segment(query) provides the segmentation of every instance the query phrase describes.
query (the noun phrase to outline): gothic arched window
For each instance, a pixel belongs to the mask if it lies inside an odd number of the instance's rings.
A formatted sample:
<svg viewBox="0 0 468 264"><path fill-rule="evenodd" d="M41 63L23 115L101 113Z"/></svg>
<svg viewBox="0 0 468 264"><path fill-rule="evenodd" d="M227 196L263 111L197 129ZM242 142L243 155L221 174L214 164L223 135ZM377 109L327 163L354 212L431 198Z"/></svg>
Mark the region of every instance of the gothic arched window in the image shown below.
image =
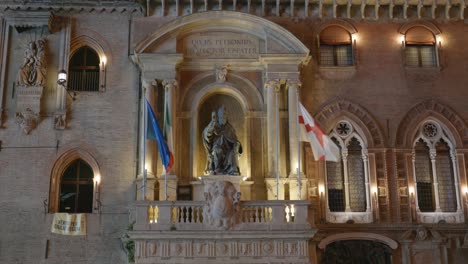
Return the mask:
<svg viewBox="0 0 468 264"><path fill-rule="evenodd" d="M416 208L418 212L457 212L460 208L460 201L458 193L458 176L456 172L456 160L455 149L446 129L437 122L431 120L427 120L421 125L413 147L413 166L416 191Z"/></svg>
<svg viewBox="0 0 468 264"><path fill-rule="evenodd" d="M73 55L70 60L69 67L69 74L68 89L75 91L100 91L99 87L100 85L100 59L96 51L91 48L87 46L83 46L76 51Z"/></svg>
<svg viewBox="0 0 468 264"><path fill-rule="evenodd" d="M78 213L92 213L93 204L94 184L93 179L94 177L92 168L84 161L79 158L68 165L63 174L60 180L59 212Z"/></svg>
<svg viewBox="0 0 468 264"><path fill-rule="evenodd" d="M358 131L353 126L350 122L343 120L338 122L333 130L330 134L331 139L338 145L341 151L341 159L337 162L326 161L326 178L328 201L328 208L327 219L336 222L353 219L352 213L369 213L367 220L371 219L369 188L368 161L367 147L365 142ZM328 216L341 212L346 212L346 217L341 217L336 214L331 218Z"/></svg>

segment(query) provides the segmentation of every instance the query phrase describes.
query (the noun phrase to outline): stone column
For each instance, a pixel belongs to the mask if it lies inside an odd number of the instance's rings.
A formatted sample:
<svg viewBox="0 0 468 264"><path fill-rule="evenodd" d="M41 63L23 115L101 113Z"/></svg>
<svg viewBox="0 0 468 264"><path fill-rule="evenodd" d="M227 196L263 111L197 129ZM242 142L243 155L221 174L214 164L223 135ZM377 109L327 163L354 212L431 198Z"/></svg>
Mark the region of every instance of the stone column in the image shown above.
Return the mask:
<svg viewBox="0 0 468 264"><path fill-rule="evenodd" d="M288 115L289 119L288 123L289 131L289 144L290 154L289 152L290 164L289 182L290 190L290 199L297 200L307 199L307 180L303 172L303 164L301 164L301 158L302 152L298 153L302 145L299 140L298 129L298 116L299 90L301 83L296 80L287 81L288 95ZM299 183L299 176L300 175L301 180Z"/></svg>
<svg viewBox="0 0 468 264"><path fill-rule="evenodd" d="M452 162L454 177L454 182L456 194L457 210L457 212L462 212L461 198L459 186L459 173L457 160L457 156L455 151L450 151L450 154Z"/></svg>
<svg viewBox="0 0 468 264"><path fill-rule="evenodd" d="M153 166L153 162L157 157L154 152L152 146L154 143L146 139L146 121L147 113L144 111L147 111L145 98L147 98L150 103L154 109L151 98L152 98L154 88L153 87L153 80L143 79L142 82L142 95L140 101L139 122L140 126L139 141L139 171L137 179L137 200L154 200L154 189L155 179ZM145 195L143 199L143 191ZM143 179L146 178L146 181Z"/></svg>
<svg viewBox="0 0 468 264"><path fill-rule="evenodd" d="M277 97L280 90L280 84L279 80L270 80L265 83L266 92L267 114L267 130L268 162L268 178L276 178L276 172L279 161L276 154L278 150L279 153L279 146L277 143L277 136L279 132L276 126L277 119L278 105Z"/></svg>
<svg viewBox="0 0 468 264"><path fill-rule="evenodd" d="M277 182L277 173L279 173L279 154L279 143L277 139L279 131L279 122L278 95L280 91L280 81L275 79L274 80L270 80L265 83L267 111L267 145L268 149L267 153L268 163L268 173L266 181L268 200L284 200L284 181Z"/></svg>
<svg viewBox="0 0 468 264"><path fill-rule="evenodd" d="M439 197L438 178L437 179L436 164L436 151L435 149L431 149L430 152L430 156L432 167L433 177L434 183L433 183L435 199L435 212L441 212Z"/></svg>
<svg viewBox="0 0 468 264"><path fill-rule="evenodd" d="M175 94L177 86L177 81L174 79L165 79L162 83L164 88L165 94L165 109L163 109L164 117L160 119L160 126L166 126L163 123L168 117L170 121L171 131L164 127L162 127L163 131L167 131L168 134L166 135L167 143L169 148L172 152L173 156L176 157L174 142L175 135L176 131L175 126L176 122L175 119L176 117L175 112ZM159 178L159 200L166 200L175 201L177 198L177 184L178 180L177 176L173 174L174 167L169 171L165 173L165 169L162 165L163 173Z"/></svg>
<svg viewBox="0 0 468 264"><path fill-rule="evenodd" d="M366 202L366 212L371 212L371 205L372 201L370 193L369 171L369 164L368 153L367 149L364 149L362 152L362 157L364 164L364 170L365 182ZM376 205L378 202L376 197L376 199Z"/></svg>
<svg viewBox="0 0 468 264"><path fill-rule="evenodd" d="M342 151L343 167L344 173L344 177L345 197L345 212L351 212L350 203L349 185L348 170L348 165L347 161L348 151L345 147Z"/></svg>

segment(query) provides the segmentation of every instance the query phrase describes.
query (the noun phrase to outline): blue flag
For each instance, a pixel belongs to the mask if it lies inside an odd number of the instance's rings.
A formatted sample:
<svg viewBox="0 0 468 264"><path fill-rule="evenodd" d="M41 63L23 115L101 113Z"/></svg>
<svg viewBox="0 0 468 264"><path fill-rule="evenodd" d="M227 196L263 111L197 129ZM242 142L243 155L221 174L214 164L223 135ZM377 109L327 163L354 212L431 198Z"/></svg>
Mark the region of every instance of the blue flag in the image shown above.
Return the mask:
<svg viewBox="0 0 468 264"><path fill-rule="evenodd" d="M151 140L156 140L161 158L163 164L167 172L169 172L174 162L173 155L169 149L165 139L161 130L158 124L154 113L147 99L145 98L147 109L147 120L146 139Z"/></svg>

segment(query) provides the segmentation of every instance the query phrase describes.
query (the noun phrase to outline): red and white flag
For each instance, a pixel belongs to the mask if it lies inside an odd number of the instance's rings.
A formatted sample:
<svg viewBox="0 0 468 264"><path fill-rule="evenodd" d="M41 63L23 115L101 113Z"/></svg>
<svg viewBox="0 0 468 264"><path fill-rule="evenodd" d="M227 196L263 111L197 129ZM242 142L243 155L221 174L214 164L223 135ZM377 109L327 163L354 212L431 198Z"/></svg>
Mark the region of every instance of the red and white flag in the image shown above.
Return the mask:
<svg viewBox="0 0 468 264"><path fill-rule="evenodd" d="M298 101L300 109L298 114L299 120L300 137L300 141L310 142L311 146L315 160L319 160L334 161L336 162L340 160L340 150L336 144L325 134L308 112L302 104Z"/></svg>

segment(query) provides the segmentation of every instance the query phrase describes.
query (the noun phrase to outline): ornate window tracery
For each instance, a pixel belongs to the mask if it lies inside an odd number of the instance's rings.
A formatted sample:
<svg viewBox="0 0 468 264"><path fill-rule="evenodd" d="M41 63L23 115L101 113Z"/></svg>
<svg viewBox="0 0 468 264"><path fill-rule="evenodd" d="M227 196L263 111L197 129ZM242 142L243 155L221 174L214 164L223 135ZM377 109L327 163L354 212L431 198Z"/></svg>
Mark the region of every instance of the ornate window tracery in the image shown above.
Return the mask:
<svg viewBox="0 0 468 264"><path fill-rule="evenodd" d="M326 162L327 205L327 220L331 222L345 222L349 220L354 220L362 222L368 222L372 221L372 217L369 184L368 155L366 142L352 123L346 120L340 120L335 126L330 134L330 138L338 145L341 151L341 160L338 162ZM353 214L361 214L355 219Z"/></svg>
<svg viewBox="0 0 468 264"><path fill-rule="evenodd" d="M439 123L433 120L426 120L420 127L413 146L413 162L414 178L416 190L416 211L424 213L429 212L454 213L461 210L460 203L458 174L456 170L456 152L454 146L447 130Z"/></svg>

